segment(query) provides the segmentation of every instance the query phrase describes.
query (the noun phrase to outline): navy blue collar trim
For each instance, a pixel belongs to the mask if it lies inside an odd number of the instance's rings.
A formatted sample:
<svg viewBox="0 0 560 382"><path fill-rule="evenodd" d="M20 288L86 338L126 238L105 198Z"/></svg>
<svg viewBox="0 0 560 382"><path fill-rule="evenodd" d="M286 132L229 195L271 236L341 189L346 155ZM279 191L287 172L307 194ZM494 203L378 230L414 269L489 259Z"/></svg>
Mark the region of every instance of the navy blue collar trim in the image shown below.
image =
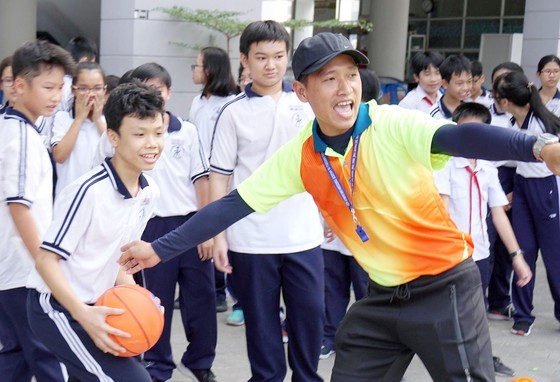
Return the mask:
<svg viewBox="0 0 560 382"><path fill-rule="evenodd" d="M440 108L445 118L451 119L452 117L452 113L446 106L443 100L443 96L440 100Z"/></svg>
<svg viewBox="0 0 560 382"><path fill-rule="evenodd" d="M486 96L488 92L486 88L483 86L481 86L481 90L482 90L481 96Z"/></svg>
<svg viewBox="0 0 560 382"><path fill-rule="evenodd" d="M504 112L499 112L496 108L494 103L492 103L490 107L490 111L495 115L497 116L501 116L507 114Z"/></svg>
<svg viewBox="0 0 560 382"><path fill-rule="evenodd" d="M8 107L5 114L5 118L8 119L18 119L34 127L34 128L38 133L39 131L36 125L29 120L25 115L17 110L13 109L12 107Z"/></svg>
<svg viewBox="0 0 560 382"><path fill-rule="evenodd" d="M132 198L132 196L120 178L118 174L110 161L111 158L106 158L102 165L106 168L106 172L107 171L115 189L121 194L124 199L128 199ZM139 186L143 189L149 185L148 182L142 173L141 173L139 177Z"/></svg>
<svg viewBox="0 0 560 382"><path fill-rule="evenodd" d="M529 122L533 115L533 111L534 110L530 109L526 116L525 120L523 122L522 126L520 126L520 129L523 130L527 130L529 126Z"/></svg>
<svg viewBox="0 0 560 382"><path fill-rule="evenodd" d="M7 101L5 105L0 106L0 114L2 114L6 113L7 110L10 105L9 106L9 101Z"/></svg>
<svg viewBox="0 0 560 382"><path fill-rule="evenodd" d="M253 83L250 83L245 86L244 92L249 98L256 97L261 97L263 96L253 91L252 88ZM286 81L282 81L282 91L288 93L293 91L291 83L290 83Z"/></svg>
<svg viewBox="0 0 560 382"><path fill-rule="evenodd" d="M560 90L557 89L553 97L553 98L560 99Z"/></svg>
<svg viewBox="0 0 560 382"><path fill-rule="evenodd" d="M361 103L359 109L358 115L353 127L354 131L351 138L354 138L362 133L370 126L372 122L369 113L369 105L366 103ZM315 152L325 152L327 148L327 144L321 139L318 133L318 129L320 128L318 124L317 119L314 119L312 128L312 132L314 148Z"/></svg>
<svg viewBox="0 0 560 382"><path fill-rule="evenodd" d="M169 120L168 133L170 133L178 131L181 129L182 125L181 121L175 116L170 112L166 112L169 116Z"/></svg>

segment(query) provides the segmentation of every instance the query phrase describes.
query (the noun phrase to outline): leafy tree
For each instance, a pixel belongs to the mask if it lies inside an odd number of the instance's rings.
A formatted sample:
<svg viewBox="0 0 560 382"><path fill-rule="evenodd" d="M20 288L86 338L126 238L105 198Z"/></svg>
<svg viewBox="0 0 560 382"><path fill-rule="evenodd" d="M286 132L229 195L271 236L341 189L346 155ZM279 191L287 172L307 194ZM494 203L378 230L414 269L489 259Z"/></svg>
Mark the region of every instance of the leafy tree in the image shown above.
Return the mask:
<svg viewBox="0 0 560 382"><path fill-rule="evenodd" d="M226 51L230 53L230 44L232 39L240 35L244 29L251 21L239 20L238 16L245 14L241 12L197 9L193 10L185 7L173 6L169 8L161 7L154 9L187 22L197 24L219 33L225 37L226 41ZM368 21L364 20L360 20L356 22L344 22L334 19L320 21L292 20L284 22L283 25L292 29L297 29L308 26L312 26L320 28L339 28L349 30L358 28L363 31L369 32L372 28L372 24ZM198 49L198 47L185 43L174 43L180 46Z"/></svg>

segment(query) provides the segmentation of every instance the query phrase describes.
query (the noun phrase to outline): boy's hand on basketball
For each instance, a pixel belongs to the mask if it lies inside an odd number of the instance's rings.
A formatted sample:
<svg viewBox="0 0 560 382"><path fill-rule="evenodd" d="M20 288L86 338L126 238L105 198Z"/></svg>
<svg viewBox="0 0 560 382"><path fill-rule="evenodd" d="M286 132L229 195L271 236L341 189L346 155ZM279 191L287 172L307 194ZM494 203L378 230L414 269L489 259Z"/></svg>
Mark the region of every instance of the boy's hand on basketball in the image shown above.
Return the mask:
<svg viewBox="0 0 560 382"><path fill-rule="evenodd" d="M532 277L532 272L529 266L526 262L522 254L520 254L513 257L512 261L512 265L515 272L517 276L518 280L516 284L520 287L522 287L528 284Z"/></svg>
<svg viewBox="0 0 560 382"><path fill-rule="evenodd" d="M232 267L229 263L227 242L223 236L219 235L214 238L213 254L214 264L217 270L229 274L233 271Z"/></svg>
<svg viewBox="0 0 560 382"><path fill-rule="evenodd" d="M127 274L132 274L146 268L150 268L158 264L161 260L153 249L150 243L136 240L121 247L121 256L118 261L119 264Z"/></svg>
<svg viewBox="0 0 560 382"><path fill-rule="evenodd" d="M213 239L210 239L205 242L200 244L197 246L199 257L201 261L205 261L209 260L213 258L213 247L214 243Z"/></svg>
<svg viewBox="0 0 560 382"><path fill-rule="evenodd" d="M97 347L105 353L110 353L116 356L125 351L125 349L112 340L109 334L122 337L129 338L130 334L126 333L107 324L106 319L106 315L115 315L122 314L125 310L101 306L86 306L77 317L74 317L86 331Z"/></svg>

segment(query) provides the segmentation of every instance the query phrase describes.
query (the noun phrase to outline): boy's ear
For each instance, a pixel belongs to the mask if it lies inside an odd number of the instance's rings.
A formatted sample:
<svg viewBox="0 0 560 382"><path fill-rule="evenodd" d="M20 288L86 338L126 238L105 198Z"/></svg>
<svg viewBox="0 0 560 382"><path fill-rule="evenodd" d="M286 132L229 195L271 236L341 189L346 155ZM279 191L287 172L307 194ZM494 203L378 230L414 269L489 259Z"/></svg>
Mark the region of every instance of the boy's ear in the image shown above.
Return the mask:
<svg viewBox="0 0 560 382"><path fill-rule="evenodd" d="M298 81L294 81L292 85L293 89L300 101L307 103L308 101L306 92L306 88L304 84Z"/></svg>
<svg viewBox="0 0 560 382"><path fill-rule="evenodd" d="M248 58L246 54L242 53L240 53L240 60L243 67L243 68L247 68L248 66Z"/></svg>
<svg viewBox="0 0 560 382"><path fill-rule="evenodd" d="M119 134L112 129L108 129L106 130L107 134L107 137L112 147L117 148L120 140L120 138Z"/></svg>
<svg viewBox="0 0 560 382"><path fill-rule="evenodd" d="M30 86L30 85L27 81L27 80L21 77L16 77L14 80L13 86L15 91L16 91L16 94L19 95L23 94L26 88Z"/></svg>
<svg viewBox="0 0 560 382"><path fill-rule="evenodd" d="M447 90L448 86L449 86L449 82L447 80L443 79L442 80L442 87Z"/></svg>
<svg viewBox="0 0 560 382"><path fill-rule="evenodd" d="M416 83L419 83L420 79L418 75L414 74L413 73L413 78Z"/></svg>

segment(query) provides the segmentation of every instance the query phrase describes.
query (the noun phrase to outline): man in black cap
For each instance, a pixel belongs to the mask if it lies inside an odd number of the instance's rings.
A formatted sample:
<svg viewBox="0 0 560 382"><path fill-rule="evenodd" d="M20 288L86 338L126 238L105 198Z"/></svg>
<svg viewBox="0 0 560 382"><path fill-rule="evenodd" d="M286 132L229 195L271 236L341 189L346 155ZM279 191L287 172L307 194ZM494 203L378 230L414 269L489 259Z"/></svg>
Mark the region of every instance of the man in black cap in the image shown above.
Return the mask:
<svg viewBox="0 0 560 382"><path fill-rule="evenodd" d="M292 195L306 191L312 195L327 223L370 275L369 295L351 307L336 336L336 359L331 380L341 382L400 381L415 353L419 355L434 380L494 381L491 347L478 270L471 258L473 244L469 235L459 231L448 215L434 184L431 171L443 167L450 155L491 160L512 159L523 161L544 160L556 174L560 174L560 145L557 137L544 135L536 137L474 123L468 124L468 128L458 128L444 120L436 120L423 113L392 106L378 106L375 101L361 103L361 84L357 65L369 62L364 55L353 49L346 38L332 33L322 33L303 41L294 54L292 66L296 80L293 85L298 97L312 106L317 118L227 196L199 211L197 215L176 230L152 243L134 242L124 246L120 262L129 273L166 260L205 240L252 212L265 212ZM216 258L217 269L226 269L228 259Z"/></svg>

